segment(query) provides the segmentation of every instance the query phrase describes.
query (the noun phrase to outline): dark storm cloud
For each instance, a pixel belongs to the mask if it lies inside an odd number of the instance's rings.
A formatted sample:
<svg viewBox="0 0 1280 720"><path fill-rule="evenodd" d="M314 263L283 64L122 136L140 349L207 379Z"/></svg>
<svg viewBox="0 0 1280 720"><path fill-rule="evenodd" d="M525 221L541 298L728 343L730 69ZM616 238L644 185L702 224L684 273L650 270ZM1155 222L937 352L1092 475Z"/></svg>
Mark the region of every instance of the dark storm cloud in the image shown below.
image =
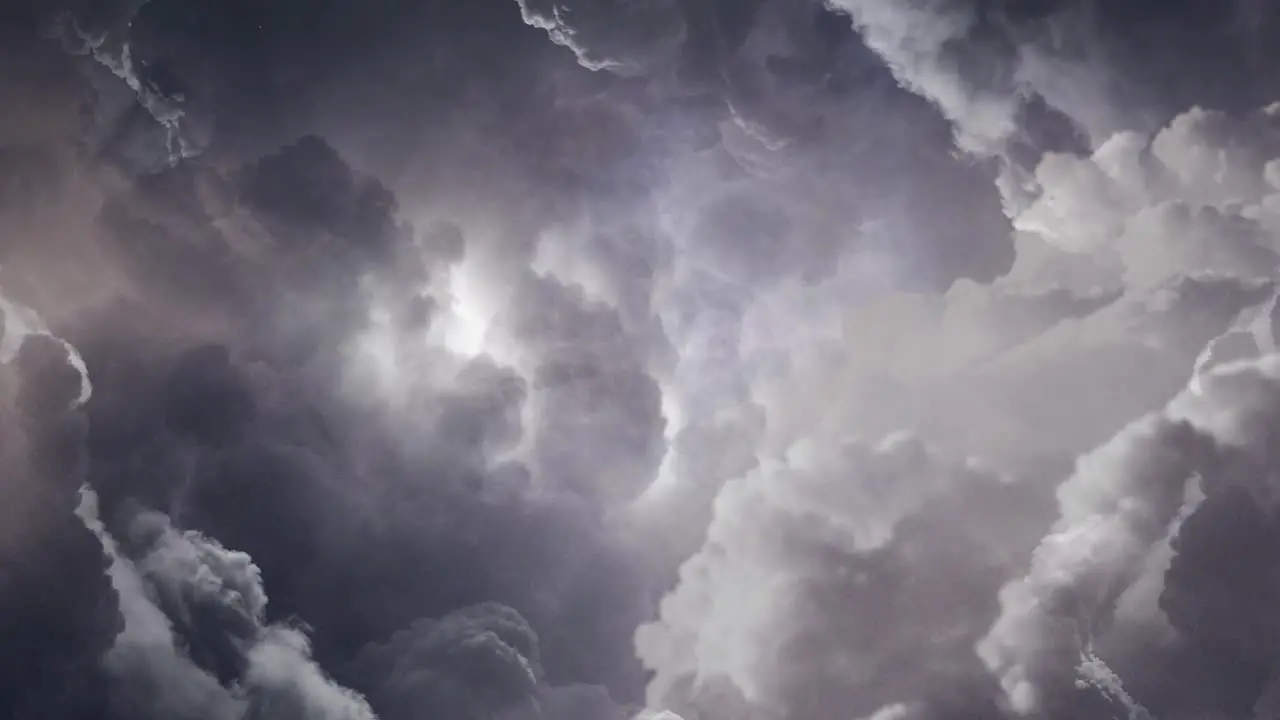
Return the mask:
<svg viewBox="0 0 1280 720"><path fill-rule="evenodd" d="M581 451L561 432L561 455L534 455L534 469L556 493L538 500L518 458L502 461L528 432L550 446L542 419L526 430L521 410L537 392L569 423L584 401L574 382L606 389L617 397L608 413L637 413L643 419L637 440L627 440L634 423L598 425L602 437L619 436L615 466L641 484L660 458L662 427L656 392L611 309L572 296L521 291L516 299L526 320L512 325L537 361L531 379L483 355L469 359L409 342L395 351L406 372L391 414L349 377L355 336L369 321L368 278L379 280L377 299L399 314L431 298L430 280L464 255L462 233L446 224L419 235L394 217L395 199L375 181L353 172L323 140L306 138L226 173L196 162L142 180L110 197L98 220L130 293L78 322L74 333L105 386L90 408L90 480L101 493L104 522L146 584L147 533L139 537L136 503L169 514L180 527L196 529L251 558L270 603L255 622L265 625L294 617L311 624L318 661L339 668L365 646L469 604L489 600L507 601L548 630L542 659L549 681L605 683L622 696L636 693L638 666L630 656L630 628L643 617L645 592L628 571L633 562L594 517L608 464ZM217 684L252 675L254 654L225 622L165 600L139 616L163 615L184 658L197 665L191 692L221 693ZM146 685L159 663L145 648L119 651L126 682ZM146 693L119 700L128 707L170 707ZM592 322L543 327L544 320L561 311ZM556 375L555 368L597 368L604 375L582 374ZM434 687L445 705L453 690L445 683ZM570 630L578 622L592 625L589 636ZM636 394L648 398L638 411L629 403ZM554 698L552 684L530 689Z"/></svg>
<svg viewBox="0 0 1280 720"><path fill-rule="evenodd" d="M533 704L541 673L537 636L517 612L498 605L484 605L458 610L438 620L421 620L393 635L385 644L366 647L356 658L349 673L359 686L369 687L373 705L383 719L414 718L425 712L456 717L489 717L508 709Z"/></svg>
<svg viewBox="0 0 1280 720"><path fill-rule="evenodd" d="M572 50L583 65L594 70L608 70L622 74L643 74L650 70L652 64L669 62L684 40L686 25L679 3L673 0L645 3L628 3L624 2L564 4L534 0L518 0L523 18L527 23L545 30L554 42Z"/></svg>
<svg viewBox="0 0 1280 720"><path fill-rule="evenodd" d="M263 219L276 240L285 245L279 250L286 256L301 256L310 246L322 245L327 236L344 245L330 252L360 251L373 258L385 253L397 230L395 196L376 179L358 176L328 143L316 136L306 136L275 153L262 157L244 169L238 183L240 200L258 217ZM336 264L359 258L332 257Z"/></svg>
<svg viewBox="0 0 1280 720"><path fill-rule="evenodd" d="M214 445L224 438L232 436L244 423L252 418L256 409L251 387L243 369L235 365L225 346L209 345L187 351L177 358L167 379L165 422L177 433L191 437L201 444Z"/></svg>
<svg viewBox="0 0 1280 720"><path fill-rule="evenodd" d="M1044 151L1043 112L1027 113L1038 105L1070 123L1093 146L1120 130L1152 131L1192 105L1241 113L1273 101L1276 88L1267 74L1256 71L1275 60L1266 38L1277 20L1273 10L1257 2L1207 2L1200 0L1155 4L1142 1L1073 3L1055 2L1012 3L953 0L908 4L863 0L830 0L832 9L848 14L872 48L881 55L903 85L933 102L955 125L961 144L982 153L1002 153L1028 142Z"/></svg>
<svg viewBox="0 0 1280 720"><path fill-rule="evenodd" d="M76 58L80 70L96 95L83 143L84 148L130 172L148 172L176 164L182 159L199 153L203 142L202 134L189 122L184 106L185 97L178 89L165 87L146 62L136 57L133 28L149 0L121 0L117 2L54 1L39 8L37 21L41 34L61 45L65 52Z"/></svg>
<svg viewBox="0 0 1280 720"><path fill-rule="evenodd" d="M622 28L633 4L604 4L580 10L523 5L525 18L574 50L585 64L607 74L639 75L640 80L602 81L616 96L638 86L668 105L688 96L703 96L705 111L680 113L681 123L704 126L714 149L703 161L707 179L718 164L724 175L716 181L674 176L672 192L685 213L704 206L711 224L736 200L773 219L759 223L743 217L757 240L724 247L691 220L689 248L730 269L752 265L790 274L797 263L809 273L829 272L840 254L878 249L864 231L867 223L888 223L898 245L890 250L908 269L902 281L945 285L958 276L991 277L1008 260L1007 235L992 196L958 190L973 184L939 182L939 177L976 179L985 175L985 169L962 165L949 154L945 129L929 109L901 90L850 30L818 3L763 3L712 4L642 4L646 32L663 34L663 43L648 43L649 52L660 52L661 62L626 60L633 34L591 32L591 28ZM902 213L891 199L905 192L935 198L939 214ZM879 151L899 140L916 148L912 163ZM968 207L964 225L940 221L953 202ZM791 242L781 225L790 225L792 236L809 235L808 243ZM879 122L886 113L902 121ZM694 165L686 158L676 164L687 169Z"/></svg>
<svg viewBox="0 0 1280 720"><path fill-rule="evenodd" d="M41 60L30 77L0 79L0 145L0 279L82 351L95 391L84 408L64 344L34 336L5 372L20 433L5 436L7 481L40 512L14 511L16 576L0 593L19 621L0 630L38 662L0 665L24 678L18 716L239 720L410 717L423 711L509 720L625 720L642 697L697 718L997 718L1029 698L1055 720L1144 706L1162 718L1198 711L1270 718L1273 703L1269 494L1270 457L1248 411L1271 396L1221 388L1271 371L1211 368L1273 348L1276 192L1274 112L1257 112L1270 91L1269 9L1260 4L889 2L287 2L174 0L30 6L5 27L4 61ZM1187 500L1154 462L1183 438L1178 422L1148 437L1126 423L1161 406L1186 384L1205 500ZM956 157L951 133L1020 170L1018 204L991 163ZM1064 603L1020 616L1008 583ZM1060 552L1083 507L1101 540ZM1056 612L1095 623L1093 643L1061 635ZM1004 469L946 459L990 454ZM880 439L905 425L927 440Z"/></svg>
<svg viewBox="0 0 1280 720"><path fill-rule="evenodd" d="M604 545L588 503L525 500L519 465L490 466L493 457L519 440L527 383L514 371L483 357L461 361L438 349L433 361L457 366L447 387L419 387L410 400L419 420L413 428L396 426L343 398L339 369L348 327L330 312L299 353L296 339L263 326L278 321L270 313L239 315L240 330L210 325L219 342L212 344L193 326L189 338L162 318L158 339L126 309L140 297L165 298L202 269L199 246L165 259L173 272L159 275L125 263L134 293L76 332L105 387L90 408L90 480L102 491L105 530L119 537L117 583L138 593L126 615L134 620L106 665L114 669L113 708L130 715L205 712L197 717L326 717L326 696L294 634L266 623L296 616L312 624L319 659L338 668L365 645L468 603L497 598L515 603L543 624L601 623L597 639L551 629L546 676L614 683L623 694L635 687L627 661L630 626L639 621L643 592L626 578L624 556ZM260 237L275 243L307 241L317 255L265 253L232 258L232 274L276 278L272 293L314 293L323 271L330 300L360 309L357 277L370 263L343 263L346 256L379 258L377 251L343 244L348 237L374 238L344 230L342 209L360 198L357 186L340 184L328 200L338 219L294 223ZM227 579L255 583L229 592L246 599L256 592L273 600L239 612L220 595L187 597L194 589L169 574L169 553L203 547L194 535L176 536L163 517L136 510L135 501L168 512L184 526L197 528L242 551L262 580ZM186 296L187 308L230 322L240 307L280 308L259 295ZM283 223L293 206L283 199L254 209L261 226ZM178 204L169 202L163 221L199 225L202 207ZM558 700L564 708L614 706L603 691ZM111 213L148 212L145 192L118 197ZM454 685L441 681L432 702L450 704ZM265 688L242 696L228 689L232 681ZM529 695L558 697L550 685L533 684ZM287 257L313 272L273 269ZM289 179L304 199L312 196L296 175ZM450 652L444 658L465 665L466 651ZM216 547L202 562L222 563ZM72 391L50 402L75 400ZM564 338L544 337L555 349ZM344 590L362 587L358 600ZM301 175L322 182L332 175ZM176 188L190 187L175 173Z"/></svg>
<svg viewBox="0 0 1280 720"><path fill-rule="evenodd" d="M513 292L512 315L500 319L533 357L531 396L538 415L549 419L537 425L532 437L534 462L552 484L561 484L571 493L610 505L632 500L644 491L653 480L665 449L660 387L644 366L644 353L625 332L617 313L607 306L586 300L581 290L529 274Z"/></svg>
<svg viewBox="0 0 1280 720"><path fill-rule="evenodd" d="M108 659L110 711L130 716L323 717L343 696L317 679L302 636L276 623L294 616L312 625L318 661L339 668L363 649L475 602L504 599L547 630L539 673L556 683L603 682L623 696L637 694L639 668L630 656L630 630L643 617L645 592L627 570L633 563L592 516L607 485L594 476L612 469L566 432L523 428L522 409L534 394L568 424L596 389L615 396L604 412L619 419L594 431L626 455L615 467L626 498L641 490L661 457L662 427L656 387L643 368L648 350L629 345L612 308L522 291L515 300L530 319L514 328L539 360L530 369L401 346L408 414L378 414L372 399L349 396L352 340L370 321L371 303L388 304L397 326L431 330L433 308L450 303L439 275L465 255L466 231L414 233L396 218L396 199L382 184L352 170L329 143L312 137L280 143L291 131L325 124L308 110L308 96L331 82L344 54L370 47L393 25L389 6L352 21L336 8L298 15L300 23L260 7L183 5L73 9L73 30L105 35L102 58L83 56L95 103L90 151L77 159L90 173L100 161L124 176L105 176L101 202L82 209L96 223L89 242L106 248L104 270L119 290L98 310L71 312L69 326L105 387L89 408L89 480L101 494L102 537L118 592L126 593L125 628ZM144 151L166 128L149 126L148 98L182 99L184 116L214 129L206 159L166 169ZM457 677L482 685L487 666L482 634L444 652L441 683L414 697L448 706ZM558 693L540 679L524 690L566 713L620 712L603 689ZM578 335L530 330L550 313L578 308L595 340L579 358L562 346ZM518 457L501 461L525 435L538 440L532 469L565 496L536 499ZM561 188L576 183L577 160L535 156L510 162L518 170L565 167ZM209 592L188 573L209 574L253 607L237 608L229 595ZM56 524L77 527L103 565L101 549L66 506ZM541 214L507 237L532 248ZM344 41L312 48L301 39L315 28ZM132 77L104 74L100 63L127 58ZM74 641L110 648L115 635L87 633ZM628 310L642 323L647 302L642 290ZM65 663L98 663L91 646ZM282 78L292 81L287 94L273 94ZM445 93L470 93L467 79ZM48 263L37 257L26 266L43 272ZM94 593L67 594L90 602Z"/></svg>
<svg viewBox="0 0 1280 720"><path fill-rule="evenodd" d="M80 515L111 556L110 578L119 596L125 625L103 663L111 681L104 709L113 717L178 717L216 720L274 718L368 720L374 717L362 697L334 683L312 660L308 639L302 630L282 624L267 625L263 616L267 600L261 585L261 573L246 554L228 550L200 533L175 529L163 514L136 510L124 521L129 537L119 544L100 521L93 491L86 489Z"/></svg>
<svg viewBox="0 0 1280 720"><path fill-rule="evenodd" d="M6 307L4 332L7 343L21 342L13 361L3 367L4 414L3 473L4 480L3 569L0 573L0 640L6 649L0 662L5 692L0 704L0 716L8 718L100 718L106 685L100 665L122 624L116 596L106 575L107 559L94 536L75 515L84 468L84 415L74 406L81 392L81 374L70 362L67 347L46 335L29 335L12 307Z"/></svg>

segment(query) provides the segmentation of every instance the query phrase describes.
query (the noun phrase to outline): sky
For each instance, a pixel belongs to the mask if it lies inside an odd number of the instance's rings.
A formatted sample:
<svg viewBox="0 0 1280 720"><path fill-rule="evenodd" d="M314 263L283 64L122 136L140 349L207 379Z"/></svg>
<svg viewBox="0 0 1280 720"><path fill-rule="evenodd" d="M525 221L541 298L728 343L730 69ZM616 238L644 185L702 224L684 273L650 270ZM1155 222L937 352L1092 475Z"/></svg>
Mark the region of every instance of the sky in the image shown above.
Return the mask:
<svg viewBox="0 0 1280 720"><path fill-rule="evenodd" d="M0 720L1274 720L1280 716L1280 57L1280 6L1255 0L10 0L0 9Z"/></svg>

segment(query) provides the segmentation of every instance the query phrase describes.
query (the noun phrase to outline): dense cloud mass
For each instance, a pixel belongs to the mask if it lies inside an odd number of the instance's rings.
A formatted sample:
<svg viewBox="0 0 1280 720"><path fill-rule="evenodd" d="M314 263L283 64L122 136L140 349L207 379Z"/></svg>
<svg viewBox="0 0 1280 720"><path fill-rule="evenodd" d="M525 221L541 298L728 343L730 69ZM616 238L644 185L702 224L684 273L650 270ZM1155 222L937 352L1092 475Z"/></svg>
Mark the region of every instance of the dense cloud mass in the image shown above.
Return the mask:
<svg viewBox="0 0 1280 720"><path fill-rule="evenodd" d="M1275 431L1280 411L1280 91L1274 39L1280 11L1255 0L712 0L369 0L15 0L0 16L0 720L1095 720L1274 720L1280 713Z"/></svg>

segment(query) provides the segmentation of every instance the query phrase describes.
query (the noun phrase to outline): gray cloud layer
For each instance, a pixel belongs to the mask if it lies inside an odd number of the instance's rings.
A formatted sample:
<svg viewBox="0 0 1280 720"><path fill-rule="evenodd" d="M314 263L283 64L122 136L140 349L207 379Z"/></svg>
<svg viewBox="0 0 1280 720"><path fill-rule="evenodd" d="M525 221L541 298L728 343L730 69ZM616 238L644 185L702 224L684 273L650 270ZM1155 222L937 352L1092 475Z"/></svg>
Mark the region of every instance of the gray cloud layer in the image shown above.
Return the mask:
<svg viewBox="0 0 1280 720"><path fill-rule="evenodd" d="M1278 184L1270 10L1256 3L876 2L291 2L173 0L163 3L23 3L1 15L0 60L40 69L1 81L0 160L0 273L6 334L0 348L4 536L0 684L22 692L0 702L0 718L409 719L425 714L492 720L971 718L1270 718L1276 701L1269 417L1273 413Z"/></svg>

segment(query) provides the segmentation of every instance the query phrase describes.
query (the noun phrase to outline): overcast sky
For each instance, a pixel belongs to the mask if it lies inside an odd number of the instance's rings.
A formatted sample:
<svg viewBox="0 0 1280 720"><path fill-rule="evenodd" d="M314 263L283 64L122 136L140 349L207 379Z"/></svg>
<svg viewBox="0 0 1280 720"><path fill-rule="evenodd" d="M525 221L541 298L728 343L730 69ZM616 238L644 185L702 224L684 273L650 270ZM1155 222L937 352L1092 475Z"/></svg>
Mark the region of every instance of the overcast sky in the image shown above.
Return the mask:
<svg viewBox="0 0 1280 720"><path fill-rule="evenodd" d="M0 720L1276 720L1280 713L1280 184L1280 5L1246 0L7 0L0 16Z"/></svg>

